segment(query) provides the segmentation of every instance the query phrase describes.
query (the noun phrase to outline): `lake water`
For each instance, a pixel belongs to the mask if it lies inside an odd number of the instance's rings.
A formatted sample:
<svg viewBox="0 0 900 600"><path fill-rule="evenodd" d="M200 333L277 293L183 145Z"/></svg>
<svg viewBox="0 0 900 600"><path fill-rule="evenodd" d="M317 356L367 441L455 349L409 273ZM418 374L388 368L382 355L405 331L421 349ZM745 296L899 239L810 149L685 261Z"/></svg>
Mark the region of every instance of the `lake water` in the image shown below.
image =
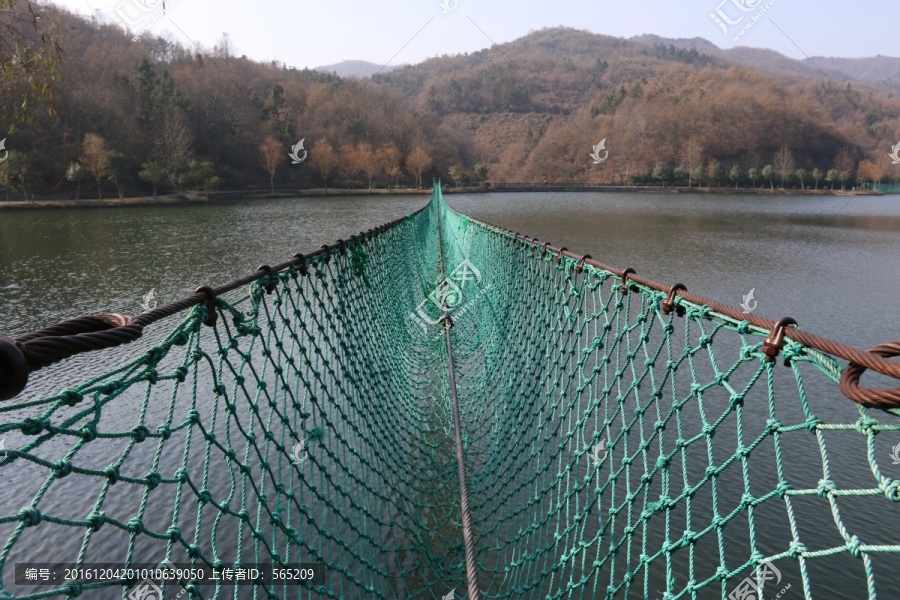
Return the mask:
<svg viewBox="0 0 900 600"><path fill-rule="evenodd" d="M614 267L629 267L660 282L684 282L690 291L737 306L752 288L758 304L754 312L768 317L793 316L804 329L862 348L900 337L900 196L798 197L640 193L530 193L446 195L447 203L465 214L581 252ZM153 289L160 304L189 295L199 285L223 283L253 270L260 264L282 262L297 252L305 252L411 212L427 202L428 194L411 196L333 197L243 201L204 206L139 207L110 209L0 212L0 334L13 337L76 315L112 312L138 315L143 296ZM37 398L97 374L98 363L108 369L106 357L124 354L108 351L76 357L33 374L29 388L18 400ZM853 523L860 538L870 533L876 543L897 543L900 523L881 521L877 515L862 515ZM0 503L0 516L14 514L31 482L0 472L6 483ZM172 319L151 327L134 347L137 351L163 336ZM878 570L880 591L900 590L900 574ZM35 542L38 554L81 542L80 538ZM857 568L849 575L856 597L862 597ZM837 394L836 414L856 411ZM886 447L900 442L900 433L894 433L895 440L883 439ZM885 476L900 479L899 465ZM785 598L803 597L798 588ZM123 423L134 417L123 413ZM857 465L864 455L853 455Z"/></svg>

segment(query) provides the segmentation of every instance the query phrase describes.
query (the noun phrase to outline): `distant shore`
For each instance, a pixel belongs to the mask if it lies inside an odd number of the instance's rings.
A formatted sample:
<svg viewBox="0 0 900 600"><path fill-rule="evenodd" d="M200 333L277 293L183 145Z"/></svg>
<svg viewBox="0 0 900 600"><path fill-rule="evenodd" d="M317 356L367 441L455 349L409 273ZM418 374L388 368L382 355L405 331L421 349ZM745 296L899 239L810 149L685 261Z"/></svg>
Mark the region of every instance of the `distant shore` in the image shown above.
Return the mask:
<svg viewBox="0 0 900 600"><path fill-rule="evenodd" d="M417 190L413 188L381 189L351 189L329 188L327 192L322 188L277 190L273 193L259 190L242 190L211 192L208 197L198 193L169 194L165 195L128 197L121 199L114 197L101 200L94 198L82 199L44 198L33 201L17 200L6 201L0 200L0 210L36 209L100 208L162 205L209 204L225 200L248 199L361 195L395 195L428 194L431 188ZM868 190L810 190L757 188L707 187L613 186L555 183L542 184L501 184L497 186L448 188L443 191L447 194L548 192L633 192L713 194L728 195L769 195L790 196L813 195L825 196L832 195L846 196L851 195L884 195L882 191Z"/></svg>

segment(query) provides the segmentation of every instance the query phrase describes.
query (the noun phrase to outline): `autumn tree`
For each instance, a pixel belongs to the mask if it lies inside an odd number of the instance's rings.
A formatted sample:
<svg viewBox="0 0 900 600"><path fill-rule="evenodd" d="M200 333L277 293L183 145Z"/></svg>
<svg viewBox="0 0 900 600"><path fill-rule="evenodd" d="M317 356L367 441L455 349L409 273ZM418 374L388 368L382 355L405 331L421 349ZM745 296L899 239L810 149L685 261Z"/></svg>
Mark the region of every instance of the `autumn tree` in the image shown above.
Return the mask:
<svg viewBox="0 0 900 600"><path fill-rule="evenodd" d="M410 154L407 158L407 166L416 176L417 189L421 189L421 175L432 166L432 157L424 149L419 146L417 146Z"/></svg>
<svg viewBox="0 0 900 600"><path fill-rule="evenodd" d="M845 181L853 172L855 165L855 161L850 151L847 147L843 147L839 152L835 159L834 166L840 175L842 190L845 190Z"/></svg>
<svg viewBox="0 0 900 600"><path fill-rule="evenodd" d="M381 166L379 156L369 143L363 142L356 145L352 154L355 164L356 171L365 174L368 184L368 190L371 191L374 177L380 172Z"/></svg>
<svg viewBox="0 0 900 600"><path fill-rule="evenodd" d="M688 174L688 187L692 186L694 172L698 166L702 165L703 159L703 150L697 138L691 138L685 146L682 155L682 162L681 164Z"/></svg>
<svg viewBox="0 0 900 600"><path fill-rule="evenodd" d="M324 190L327 195L327 182L328 178L340 164L340 158L338 154L327 140L319 140L314 143L310 150L310 164L320 175L323 181Z"/></svg>
<svg viewBox="0 0 900 600"><path fill-rule="evenodd" d="M648 125L648 121L643 115L639 115L630 122L629 126L634 133L639 137L640 142L640 146L642 146Z"/></svg>
<svg viewBox="0 0 900 600"><path fill-rule="evenodd" d="M82 147L82 153L80 160L85 169L97 182L99 199L103 200L102 191L102 181L105 176L106 164L108 149L106 141L100 135L89 133L85 135Z"/></svg>
<svg viewBox="0 0 900 600"><path fill-rule="evenodd" d="M388 178L389 182L392 177L397 179L402 175L402 171L400 170L401 154L397 147L392 144L388 144L380 147L377 152L378 162L382 173Z"/></svg>
<svg viewBox="0 0 900 600"><path fill-rule="evenodd" d="M775 154L773 162L774 168L781 178L781 187L784 188L785 182L789 175L795 167L794 158L787 144L783 144Z"/></svg>
<svg viewBox="0 0 900 600"><path fill-rule="evenodd" d="M864 160L859 163L857 170L857 175L859 180L870 182L874 184L882 181L886 175L886 170L885 165L881 162Z"/></svg>
<svg viewBox="0 0 900 600"><path fill-rule="evenodd" d="M818 190L818 183L821 178L822 180L822 173L818 168L814 168L811 174L811 176L815 183L815 190Z"/></svg>
<svg viewBox="0 0 900 600"><path fill-rule="evenodd" d="M269 135L260 146L260 150L264 167L270 176L270 190L274 195L274 176L277 169L286 159L286 154L282 145L274 138Z"/></svg>

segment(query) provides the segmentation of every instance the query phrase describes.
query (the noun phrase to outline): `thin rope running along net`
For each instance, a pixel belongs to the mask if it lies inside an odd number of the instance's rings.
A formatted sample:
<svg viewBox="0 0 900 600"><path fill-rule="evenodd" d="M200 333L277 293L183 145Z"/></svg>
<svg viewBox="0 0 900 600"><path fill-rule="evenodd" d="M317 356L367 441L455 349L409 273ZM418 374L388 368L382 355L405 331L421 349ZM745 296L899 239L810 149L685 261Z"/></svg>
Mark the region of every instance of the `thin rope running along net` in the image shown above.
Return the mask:
<svg viewBox="0 0 900 600"><path fill-rule="evenodd" d="M146 582L83 578L75 583L16 584L16 563L135 564L168 562L205 568L207 580L153 580L163 598L468 598L449 366L453 363L471 510L478 589L483 598L652 598L656 599L891 598L900 590L900 467L892 466L890 436L900 439L897 411L874 410L848 401L837 389L841 366L828 355L787 338L778 361L766 362L762 346L768 331L678 297L672 310L662 310L666 294L515 237L448 209L437 186L427 207L389 227L252 283L244 293L218 296L213 327L205 305L195 306L158 345L90 381L74 382L57 394L0 406L5 455L0 472L6 491L0 505L0 566L3 597L135 598ZM235 569L310 564L317 574L311 583L208 581L209 569ZM98 361L135 352L126 345L98 354ZM449 351L442 317L446 309L451 322Z"/></svg>

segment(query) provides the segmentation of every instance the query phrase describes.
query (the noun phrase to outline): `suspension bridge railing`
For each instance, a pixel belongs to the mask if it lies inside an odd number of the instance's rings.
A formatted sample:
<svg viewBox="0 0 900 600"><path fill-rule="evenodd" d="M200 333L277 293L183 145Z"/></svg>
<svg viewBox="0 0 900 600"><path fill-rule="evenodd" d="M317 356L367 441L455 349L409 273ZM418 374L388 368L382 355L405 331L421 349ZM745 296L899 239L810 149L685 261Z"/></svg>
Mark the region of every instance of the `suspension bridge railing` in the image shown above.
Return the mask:
<svg viewBox="0 0 900 600"><path fill-rule="evenodd" d="M417 213L219 287L202 287L189 298L138 316L108 315L80 318L0 343L0 390L16 400L0 405L0 471L6 491L0 503L0 597L140 597L156 587L161 597L460 598L643 598L880 597L900 588L895 562L900 552L900 443L900 389L863 389L859 380L865 369L900 379L897 341L861 351L806 332L787 319L764 319L568 251L467 217L447 208L436 185L430 203ZM78 353L118 345L119 366L40 398L23 391L30 372ZM129 353L146 326L163 319L178 320L160 343ZM42 563L50 555L65 567L57 573Z"/></svg>

